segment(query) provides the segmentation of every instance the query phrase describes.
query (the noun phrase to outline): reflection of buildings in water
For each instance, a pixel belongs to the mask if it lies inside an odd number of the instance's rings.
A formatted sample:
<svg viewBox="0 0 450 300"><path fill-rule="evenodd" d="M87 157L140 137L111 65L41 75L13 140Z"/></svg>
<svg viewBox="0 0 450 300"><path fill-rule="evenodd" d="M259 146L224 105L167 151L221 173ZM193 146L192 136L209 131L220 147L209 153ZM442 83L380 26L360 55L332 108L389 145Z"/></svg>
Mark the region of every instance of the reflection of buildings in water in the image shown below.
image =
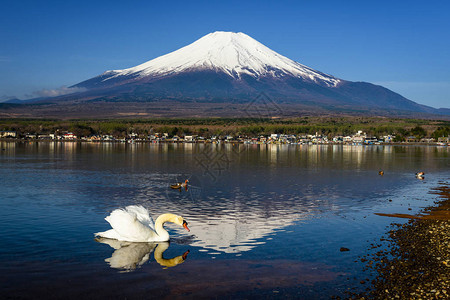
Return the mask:
<svg viewBox="0 0 450 300"><path fill-rule="evenodd" d="M178 144L181 145L183 149L184 152L188 154L192 154L194 149L194 145L196 144L193 143L182 143Z"/></svg>
<svg viewBox="0 0 450 300"><path fill-rule="evenodd" d="M107 153L112 153L113 147L113 143L111 142L101 142L103 143L99 143L100 149L101 147L102 152Z"/></svg>
<svg viewBox="0 0 450 300"><path fill-rule="evenodd" d="M307 149L307 156L308 166L311 165L317 165L318 161L319 154L318 153L320 149L320 148L317 147L317 145L310 145Z"/></svg>
<svg viewBox="0 0 450 300"><path fill-rule="evenodd" d="M432 149L437 153L441 153L439 154L446 153L450 153L450 147L448 146L439 145L434 148L436 149Z"/></svg>
<svg viewBox="0 0 450 300"><path fill-rule="evenodd" d="M54 155L55 153L55 147L56 143L54 142L49 142L48 145L48 152L50 155Z"/></svg>
<svg viewBox="0 0 450 300"><path fill-rule="evenodd" d="M260 145L256 145L258 146L255 150L259 151L260 158L261 157L263 157L267 155L266 153L269 151L270 147L269 146L271 145L266 144L262 144ZM253 150L253 147L252 148Z"/></svg>
<svg viewBox="0 0 450 300"><path fill-rule="evenodd" d="M16 143L14 142L2 142L4 141L0 142L0 151L6 151L7 154L10 155L14 153L15 153L16 147Z"/></svg>
<svg viewBox="0 0 450 300"><path fill-rule="evenodd" d="M356 169L360 168L363 162L365 147L361 145L343 145L342 152L343 150L343 156L342 156L344 164L345 165L351 166L355 165Z"/></svg>
<svg viewBox="0 0 450 300"><path fill-rule="evenodd" d="M382 147L382 152L385 154L392 154L393 152L393 148L395 147L388 145L384 145L380 147Z"/></svg>
<svg viewBox="0 0 450 300"><path fill-rule="evenodd" d="M68 163L72 163L76 160L77 150L77 142L71 141L67 141L63 142L60 142L61 152L63 154L64 160L68 162Z"/></svg>
<svg viewBox="0 0 450 300"><path fill-rule="evenodd" d="M328 146L326 145L308 145L306 149L307 161L307 166L312 167L317 167L321 165L325 162L327 161L326 154L327 156L328 150Z"/></svg>
<svg viewBox="0 0 450 300"><path fill-rule="evenodd" d="M75 142L63 142L62 145L63 143L64 152L67 154L73 155L76 151L77 143Z"/></svg>
<svg viewBox="0 0 450 300"><path fill-rule="evenodd" d="M154 144L152 145L152 149L153 149L157 152L163 153L166 154L169 152L169 143L157 143L159 144Z"/></svg>
<svg viewBox="0 0 450 300"><path fill-rule="evenodd" d="M331 147L333 159L342 153L342 145L332 145Z"/></svg>
<svg viewBox="0 0 450 300"><path fill-rule="evenodd" d="M172 145L172 149L175 150L177 150L183 147L185 145L182 143L173 143Z"/></svg>
<svg viewBox="0 0 450 300"><path fill-rule="evenodd" d="M270 144L268 148L269 157L269 161L274 164L276 164L278 159L278 154L280 145L272 144Z"/></svg>
<svg viewBox="0 0 450 300"><path fill-rule="evenodd" d="M146 263L150 258L150 254L154 251L154 257L158 264L164 267L173 267L182 263L186 260L189 251L187 251L182 255L169 259L164 259L163 254L169 247L169 242L153 243L137 243L125 242L112 239L102 238L95 238L96 241L110 246L115 249L111 257L104 260L113 268L128 272L132 271Z"/></svg>

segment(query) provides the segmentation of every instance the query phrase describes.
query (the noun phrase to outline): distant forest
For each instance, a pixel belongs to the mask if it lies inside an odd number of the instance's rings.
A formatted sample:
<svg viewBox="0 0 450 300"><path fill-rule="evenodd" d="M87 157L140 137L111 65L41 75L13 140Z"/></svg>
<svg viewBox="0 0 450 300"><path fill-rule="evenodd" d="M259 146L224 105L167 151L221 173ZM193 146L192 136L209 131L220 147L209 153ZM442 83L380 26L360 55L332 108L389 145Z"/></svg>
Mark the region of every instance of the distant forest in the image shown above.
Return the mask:
<svg viewBox="0 0 450 300"><path fill-rule="evenodd" d="M351 135L361 130L372 136L395 135L398 142L411 135L417 138L429 137L436 138L450 135L450 121L442 120L411 119L372 117L303 117L291 119L208 118L170 119L134 119L112 120L56 120L34 119L6 119L0 120L0 131L16 131L18 135L33 134L47 134L67 131L79 136L101 135L106 134L118 137L125 137L129 134L148 135L156 133L167 133L171 136L197 135L207 137L229 135L235 136L239 135L251 137L275 133L282 134L294 134L298 135L318 133L329 137Z"/></svg>

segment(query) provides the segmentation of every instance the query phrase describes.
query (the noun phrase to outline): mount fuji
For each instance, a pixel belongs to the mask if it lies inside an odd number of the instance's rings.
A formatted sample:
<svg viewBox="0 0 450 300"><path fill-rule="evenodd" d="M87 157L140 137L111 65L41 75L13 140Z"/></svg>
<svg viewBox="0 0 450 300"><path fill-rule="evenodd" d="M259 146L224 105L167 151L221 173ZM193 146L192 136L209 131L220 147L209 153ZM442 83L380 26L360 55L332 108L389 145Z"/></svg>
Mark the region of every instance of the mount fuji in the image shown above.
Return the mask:
<svg viewBox="0 0 450 300"><path fill-rule="evenodd" d="M178 50L129 69L108 71L97 77L81 83L75 86L89 88L129 83L138 81L149 82L185 73L205 71L229 76L230 80L240 81L246 76L256 79L265 77L280 78L288 76L323 85L336 87L340 80L332 76L321 73L285 57L273 51L244 33L222 32L214 32L203 37L193 43Z"/></svg>
<svg viewBox="0 0 450 300"><path fill-rule="evenodd" d="M304 112L322 113L329 112L369 113L389 115L414 114L439 114L439 110L415 103L390 90L383 87L364 82L354 82L340 79L313 69L290 59L272 50L244 33L224 32L218 31L207 35L182 48L134 67L120 70L111 70L70 87L78 92L38 101L53 104L75 103L80 106L91 104L101 105L111 110L114 104L121 110L131 105L138 111L143 104L150 117L156 109L159 116L170 116L163 112L176 106L195 107L195 116L231 115L252 103L262 95L282 113L292 115ZM193 116L182 111L177 110L176 116ZM235 111L228 111L231 106Z"/></svg>

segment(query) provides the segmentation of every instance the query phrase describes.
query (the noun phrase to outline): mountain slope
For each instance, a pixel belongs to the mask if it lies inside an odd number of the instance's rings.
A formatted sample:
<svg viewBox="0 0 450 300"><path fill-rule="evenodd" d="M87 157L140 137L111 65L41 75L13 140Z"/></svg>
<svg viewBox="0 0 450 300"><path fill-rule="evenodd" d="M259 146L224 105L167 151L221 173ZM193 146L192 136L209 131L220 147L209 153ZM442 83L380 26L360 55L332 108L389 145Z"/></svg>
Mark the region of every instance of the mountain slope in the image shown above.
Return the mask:
<svg viewBox="0 0 450 300"><path fill-rule="evenodd" d="M59 105L66 103L107 103L109 111L116 102L154 103L164 101L172 101L184 103L203 103L207 104L222 103L244 104L250 103L263 93L274 103L282 104L295 110L320 111L351 111L393 114L397 111L401 113L444 113L436 109L415 103L383 87L363 82L350 82L315 70L279 54L243 33L223 32L213 32L182 48L134 67L121 70L111 70L73 86L80 92L40 101L47 103L49 101ZM290 116L296 111L289 111Z"/></svg>

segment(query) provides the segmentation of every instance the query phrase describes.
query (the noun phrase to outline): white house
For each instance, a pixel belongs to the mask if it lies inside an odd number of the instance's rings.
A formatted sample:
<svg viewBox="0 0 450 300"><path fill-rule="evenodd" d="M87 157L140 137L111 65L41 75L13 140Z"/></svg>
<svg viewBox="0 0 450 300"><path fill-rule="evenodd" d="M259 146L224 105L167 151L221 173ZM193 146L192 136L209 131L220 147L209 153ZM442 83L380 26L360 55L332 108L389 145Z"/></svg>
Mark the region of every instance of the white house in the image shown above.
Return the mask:
<svg viewBox="0 0 450 300"><path fill-rule="evenodd" d="M384 141L385 143L389 143L393 142L393 141L395 137L396 136L388 135L387 136L383 136Z"/></svg>
<svg viewBox="0 0 450 300"><path fill-rule="evenodd" d="M352 141L355 143L363 143L365 141L365 137L364 136L360 136L356 135L357 136L353 136Z"/></svg>
<svg viewBox="0 0 450 300"><path fill-rule="evenodd" d="M343 141L344 143L348 143L352 142L352 136L345 136L344 138L343 136Z"/></svg>
<svg viewBox="0 0 450 300"><path fill-rule="evenodd" d="M344 137L342 136L337 136L333 137L333 142L334 142L338 143L343 142Z"/></svg>
<svg viewBox="0 0 450 300"><path fill-rule="evenodd" d="M188 135L184 137L184 140L187 142L194 142L196 140L197 136L198 135Z"/></svg>
<svg viewBox="0 0 450 300"><path fill-rule="evenodd" d="M69 132L64 134L64 139L72 140L77 139L77 136L72 133L73 132Z"/></svg>
<svg viewBox="0 0 450 300"><path fill-rule="evenodd" d="M270 137L270 139L274 140L278 140L279 139L281 135L279 134L271 134Z"/></svg>
<svg viewBox="0 0 450 300"><path fill-rule="evenodd" d="M14 139L17 135L15 131L0 131L0 138L14 137Z"/></svg>

